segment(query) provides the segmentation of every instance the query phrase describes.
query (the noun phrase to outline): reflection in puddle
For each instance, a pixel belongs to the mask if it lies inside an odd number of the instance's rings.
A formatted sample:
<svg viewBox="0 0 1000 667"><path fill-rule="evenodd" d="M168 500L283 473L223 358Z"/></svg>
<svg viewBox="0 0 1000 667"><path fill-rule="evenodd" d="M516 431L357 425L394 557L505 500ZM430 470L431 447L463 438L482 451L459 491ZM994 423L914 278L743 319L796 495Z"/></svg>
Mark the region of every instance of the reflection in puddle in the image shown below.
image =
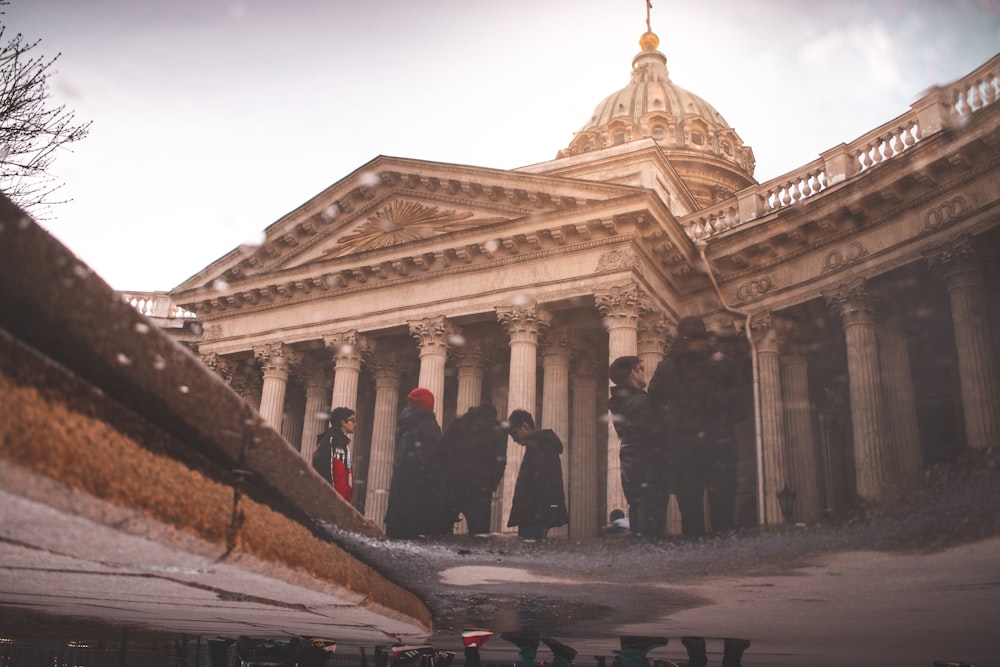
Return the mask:
<svg viewBox="0 0 1000 667"><path fill-rule="evenodd" d="M524 583L567 584L571 585L587 583L583 581L550 577L534 574L523 568L517 568L486 566L461 566L442 571L439 576L442 583L447 585L464 586L511 582Z"/></svg>

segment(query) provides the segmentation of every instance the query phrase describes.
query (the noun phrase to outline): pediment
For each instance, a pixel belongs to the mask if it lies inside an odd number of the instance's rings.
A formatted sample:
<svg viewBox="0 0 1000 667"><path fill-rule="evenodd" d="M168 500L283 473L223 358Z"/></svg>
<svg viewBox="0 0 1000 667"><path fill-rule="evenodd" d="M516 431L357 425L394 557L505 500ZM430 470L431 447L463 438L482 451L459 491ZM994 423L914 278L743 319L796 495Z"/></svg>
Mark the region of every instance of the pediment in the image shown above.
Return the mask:
<svg viewBox="0 0 1000 667"><path fill-rule="evenodd" d="M524 217L580 207L594 201L606 201L636 194L637 188L543 175L385 157L380 156L266 228L262 245L238 247L174 289L175 293L205 288L218 281L230 284L254 276L292 269L317 262L336 261L358 255L359 260L397 248L404 253L409 246Z"/></svg>
<svg viewBox="0 0 1000 667"><path fill-rule="evenodd" d="M470 207L462 202L439 201L432 197L418 197L389 192L361 210L345 217L345 224L332 230L300 251L291 250L269 268L289 268L311 262L404 245L504 221L527 214L526 210L498 210L491 208Z"/></svg>

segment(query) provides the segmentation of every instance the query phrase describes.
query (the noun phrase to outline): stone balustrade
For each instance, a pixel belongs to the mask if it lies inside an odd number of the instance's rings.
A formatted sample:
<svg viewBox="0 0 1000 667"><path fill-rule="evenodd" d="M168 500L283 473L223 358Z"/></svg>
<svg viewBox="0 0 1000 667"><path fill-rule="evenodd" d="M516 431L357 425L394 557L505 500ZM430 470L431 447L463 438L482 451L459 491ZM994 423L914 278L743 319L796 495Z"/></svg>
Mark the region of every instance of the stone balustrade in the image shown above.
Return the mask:
<svg viewBox="0 0 1000 667"><path fill-rule="evenodd" d="M700 210L681 219L680 223L693 242L702 241L795 204L895 157L925 138L1000 100L1000 54L965 77L951 84L933 88L923 97L912 105L910 110L848 144L842 144L822 153L820 158L789 173L738 192L733 198L707 209Z"/></svg>
<svg viewBox="0 0 1000 667"><path fill-rule="evenodd" d="M140 313L148 317L154 317L168 319L186 319L195 318L196 314L191 311L173 303L168 293L160 291L146 292L133 292L117 292L124 302L128 303Z"/></svg>
<svg viewBox="0 0 1000 667"><path fill-rule="evenodd" d="M986 106L1000 100L1000 56L996 56L965 77L943 88L945 99L949 101L952 113L959 118L963 118Z"/></svg>

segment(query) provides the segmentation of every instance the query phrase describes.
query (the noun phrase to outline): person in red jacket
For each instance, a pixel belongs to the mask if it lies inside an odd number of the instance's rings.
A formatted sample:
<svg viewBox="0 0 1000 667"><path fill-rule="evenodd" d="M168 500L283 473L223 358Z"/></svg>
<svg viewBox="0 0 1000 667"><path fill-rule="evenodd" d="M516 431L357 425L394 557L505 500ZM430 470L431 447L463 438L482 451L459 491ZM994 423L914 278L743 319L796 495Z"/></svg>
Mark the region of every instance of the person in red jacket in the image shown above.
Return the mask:
<svg viewBox="0 0 1000 667"><path fill-rule="evenodd" d="M329 428L318 437L313 457L313 466L321 476L329 482L339 494L349 502L352 500L354 487L353 473L349 448L350 442L349 436L354 433L356 421L355 412L347 407L339 407L331 411L328 421Z"/></svg>

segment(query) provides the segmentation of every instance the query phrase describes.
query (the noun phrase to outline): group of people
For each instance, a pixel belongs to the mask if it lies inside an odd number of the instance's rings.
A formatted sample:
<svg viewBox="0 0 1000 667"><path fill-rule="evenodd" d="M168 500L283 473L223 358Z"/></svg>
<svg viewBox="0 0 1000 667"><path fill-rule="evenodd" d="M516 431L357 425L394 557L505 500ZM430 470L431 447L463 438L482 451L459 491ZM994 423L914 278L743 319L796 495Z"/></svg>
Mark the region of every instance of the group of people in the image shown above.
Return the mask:
<svg viewBox="0 0 1000 667"><path fill-rule="evenodd" d="M531 414L524 410L514 410L504 425L498 419L496 409L488 404L474 406L455 420L442 432L434 413L434 396L429 390L419 387L408 393L406 406L400 413L397 423L395 459L384 521L387 537L406 538L450 534L460 516L464 516L470 535L490 533L492 497L505 472L508 435L526 449L515 488L508 526L517 526L519 535L525 539L543 539L551 527L564 525L568 522L560 459L564 446L553 430L537 428ZM348 445L356 424L355 411L340 407L330 412L328 429L319 436L313 459L314 468L349 502L353 496L353 473Z"/></svg>
<svg viewBox="0 0 1000 667"><path fill-rule="evenodd" d="M664 536L669 495L677 497L684 536L706 533L704 495L708 492L711 528L724 531L734 525L737 465L736 424L748 414L741 373L735 361L716 349L702 319L696 317L681 318L674 343L647 383L646 371L639 356L617 357L608 370L613 385L607 407L620 440L621 482L628 505L628 523L631 534L653 537ZM517 527L519 537L528 540L544 539L550 529L568 523L560 458L565 447L555 431L537 428L530 412L516 408L502 425L493 406L486 404L472 407L442 431L434 413L434 395L420 386L410 392L397 423L395 458L384 525L388 537L405 538L450 534L460 516L465 516L469 534L489 534L492 496L504 474L508 436L525 448L513 495L507 527ZM318 439L312 465L349 502L353 495L353 475L349 447L356 420L354 411L339 406L330 413L329 427Z"/></svg>
<svg viewBox="0 0 1000 667"><path fill-rule="evenodd" d="M210 667L219 667L229 664L228 654L235 648L235 654L244 665L258 663L323 667L329 666L338 642L328 639L294 637L288 640L263 640L241 637L237 640L209 639L206 643L206 664ZM570 646L553 638L540 636L538 632L530 628L501 634L500 638L518 647L516 667L537 667L543 663L552 667L572 667L578 651ZM389 647L375 646L374 667L451 667L455 653L437 648L430 644L412 645L399 644ZM620 640L621 651L614 651L612 667L652 667L647 653L668 644L666 637L622 636ZM656 660L653 664L663 667L707 667L708 658L705 639L700 637L683 637L681 641L688 655L688 662L679 664L666 660ZM482 667L480 650L495 634L487 630L468 628L462 634L466 667ZM723 643L722 667L740 667L743 654L751 644L747 639L726 638ZM544 643L554 655L551 661L543 662L538 661L538 643ZM358 665L364 667L368 665L367 653L364 647L360 647ZM598 667L606 667L606 656L595 656Z"/></svg>
<svg viewBox="0 0 1000 667"><path fill-rule="evenodd" d="M659 363L647 385L646 370L638 356L625 356L615 359L608 370L612 386L608 408L620 442L621 483L629 509L628 523L632 534L653 537L664 536L669 496L675 495L681 516L682 535L695 536L706 533L704 498L708 496L711 527L714 531L732 529L735 519L737 463L736 425L750 413L742 376L736 361L717 349L701 318L690 316L679 320L676 338L664 360Z"/></svg>
<svg viewBox="0 0 1000 667"><path fill-rule="evenodd" d="M612 667L651 667L655 664L664 667L708 667L707 639L700 637L682 637L681 642L687 653L688 661L679 664L665 659L650 660L648 654L655 649L667 646L670 641L665 637L621 636L619 650L613 652ZM500 634L500 638L516 646L518 651L515 667L537 667L542 664L551 667L572 667L578 653L576 649L552 637L541 637L535 629L528 628ZM454 654L436 649L430 645L392 647L381 662L376 659L376 667L450 667ZM480 650L495 634L487 630L467 629L462 634L466 667L482 667ZM751 643L748 639L726 638L723 642L723 654L720 667L741 667L743 655ZM538 654L539 643L546 645L552 654L552 661L540 662ZM598 667L606 667L606 656L595 656Z"/></svg>

